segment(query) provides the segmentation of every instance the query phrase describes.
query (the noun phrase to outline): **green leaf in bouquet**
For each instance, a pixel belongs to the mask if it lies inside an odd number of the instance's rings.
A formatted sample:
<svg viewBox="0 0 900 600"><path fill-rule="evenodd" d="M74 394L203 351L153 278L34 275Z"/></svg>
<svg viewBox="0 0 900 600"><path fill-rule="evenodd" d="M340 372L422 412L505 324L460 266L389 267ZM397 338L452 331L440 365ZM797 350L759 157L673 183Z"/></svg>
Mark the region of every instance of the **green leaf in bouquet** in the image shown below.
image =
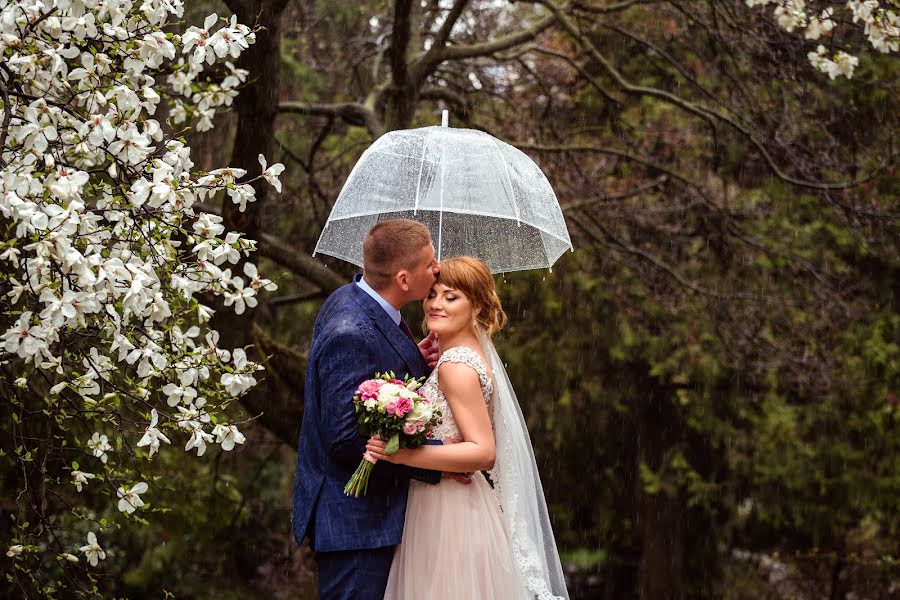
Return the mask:
<svg viewBox="0 0 900 600"><path fill-rule="evenodd" d="M394 434L388 441L385 449L385 453L391 455L395 454L399 449L399 434Z"/></svg>

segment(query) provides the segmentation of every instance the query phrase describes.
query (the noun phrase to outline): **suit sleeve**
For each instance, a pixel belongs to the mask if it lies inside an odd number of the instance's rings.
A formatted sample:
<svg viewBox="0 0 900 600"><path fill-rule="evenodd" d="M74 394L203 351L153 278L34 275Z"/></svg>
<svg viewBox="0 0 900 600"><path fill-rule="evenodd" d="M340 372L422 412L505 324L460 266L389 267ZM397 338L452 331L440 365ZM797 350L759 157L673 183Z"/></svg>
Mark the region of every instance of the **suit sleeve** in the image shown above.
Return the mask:
<svg viewBox="0 0 900 600"><path fill-rule="evenodd" d="M365 442L360 434L352 398L359 384L375 375L376 365L369 345L360 331L343 331L327 337L321 351L317 357L316 370L323 401L320 428L329 444L329 454L348 468L354 469L365 451Z"/></svg>
<svg viewBox="0 0 900 600"><path fill-rule="evenodd" d="M352 399L360 383L373 377L378 368L372 349L372 345L359 330L350 330L328 336L317 358L317 375L324 402L320 427L329 443L329 452L333 458L350 471L354 470L364 454L366 439L360 435L357 417ZM385 463L377 468L382 474L406 478L414 478L426 483L437 484L441 478L441 472Z"/></svg>

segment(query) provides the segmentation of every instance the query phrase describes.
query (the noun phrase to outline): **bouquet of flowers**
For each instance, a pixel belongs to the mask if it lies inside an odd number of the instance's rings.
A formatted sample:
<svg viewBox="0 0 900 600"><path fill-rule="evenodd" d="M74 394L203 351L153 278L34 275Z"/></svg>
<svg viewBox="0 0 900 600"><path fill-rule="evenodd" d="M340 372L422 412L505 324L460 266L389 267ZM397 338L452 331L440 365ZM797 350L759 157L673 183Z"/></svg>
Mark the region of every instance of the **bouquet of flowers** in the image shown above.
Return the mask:
<svg viewBox="0 0 900 600"><path fill-rule="evenodd" d="M360 384L353 398L361 433L365 437L371 437L376 434L387 441L386 454L394 454L401 448L414 448L422 445L430 438L432 429L440 420L440 411L434 408L427 398L417 391L421 386L420 381L408 376L402 381L396 378L393 372L385 373L376 373L374 378ZM366 454L344 489L344 494L358 497L366 493L370 475L376 460Z"/></svg>

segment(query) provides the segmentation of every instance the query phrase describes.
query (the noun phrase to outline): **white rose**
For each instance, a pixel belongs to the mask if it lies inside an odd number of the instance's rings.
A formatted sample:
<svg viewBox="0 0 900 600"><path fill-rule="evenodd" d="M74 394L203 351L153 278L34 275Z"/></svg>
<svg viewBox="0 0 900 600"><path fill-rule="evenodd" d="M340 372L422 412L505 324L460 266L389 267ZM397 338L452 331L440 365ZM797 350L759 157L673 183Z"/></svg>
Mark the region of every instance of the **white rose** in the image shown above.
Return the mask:
<svg viewBox="0 0 900 600"><path fill-rule="evenodd" d="M378 405L381 407L385 407L397 398L402 388L399 385L391 383L385 383L380 388L378 396Z"/></svg>
<svg viewBox="0 0 900 600"><path fill-rule="evenodd" d="M406 421L417 421L426 422L430 421L433 415L433 411L431 405L425 402L420 401L414 403L413 408L406 417Z"/></svg>

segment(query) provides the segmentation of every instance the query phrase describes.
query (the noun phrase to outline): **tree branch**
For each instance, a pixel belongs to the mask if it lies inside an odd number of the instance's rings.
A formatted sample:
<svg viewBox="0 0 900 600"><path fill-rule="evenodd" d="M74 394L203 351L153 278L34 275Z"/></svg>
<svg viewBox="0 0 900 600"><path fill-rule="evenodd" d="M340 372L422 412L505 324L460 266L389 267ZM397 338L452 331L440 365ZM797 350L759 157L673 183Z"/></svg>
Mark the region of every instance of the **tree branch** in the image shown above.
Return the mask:
<svg viewBox="0 0 900 600"><path fill-rule="evenodd" d="M654 97L680 108L709 122L716 120L723 122L735 131L741 134L757 148L775 176L784 181L802 187L823 190L836 190L854 187L871 180L894 163L896 155L892 154L875 170L863 177L851 181L832 183L809 181L798 179L784 172L762 142L746 127L730 116L719 111L687 100L666 90L633 84L627 80L597 48L551 0L536 0L536 2L548 8L566 32L588 51L593 59L597 61L625 92L636 95L644 95Z"/></svg>
<svg viewBox="0 0 900 600"><path fill-rule="evenodd" d="M593 198L573 201L560 206L561 210L567 213L572 210L601 203L633 197L661 186L668 178L667 174L626 191L610 194L606 194Z"/></svg>
<svg viewBox="0 0 900 600"><path fill-rule="evenodd" d="M469 0L456 0L453 5L439 31L435 38L432 48L443 48L447 45L452 29L460 17Z"/></svg>
<svg viewBox="0 0 900 600"><path fill-rule="evenodd" d="M420 95L420 99L425 100L442 100L460 110L460 116L465 117L470 113L470 108L465 98L461 95L445 87L429 87L421 91Z"/></svg>
<svg viewBox="0 0 900 600"><path fill-rule="evenodd" d="M584 66L578 63L571 57L563 53L542 47L535 47L530 49L538 53L559 58L567 62L573 68L578 71L584 79L608 101L618 106L621 106L621 101L612 96L593 76L588 73Z"/></svg>
<svg viewBox="0 0 900 600"><path fill-rule="evenodd" d="M331 291L347 283L343 278L312 257L303 252L291 247L275 236L269 233L260 233L258 240L260 253L265 257L298 274L319 287L324 291Z"/></svg>
<svg viewBox="0 0 900 600"><path fill-rule="evenodd" d="M427 76L431 74L436 66L445 60L458 60L475 57L488 56L493 54L533 40L542 32L554 24L556 20L553 15L549 15L525 30L504 36L492 41L478 44L439 47L434 46L417 60L414 69L414 79L418 81L424 81Z"/></svg>
<svg viewBox="0 0 900 600"><path fill-rule="evenodd" d="M720 300L745 299L757 299L756 295L743 293L733 294L725 294L702 287L689 280L659 258L616 237L599 223L590 219L586 215L575 212L569 214L569 218L573 220L581 229L598 242L611 249L634 255L667 274L678 283L694 292ZM613 244L604 243L604 239L612 240Z"/></svg>
<svg viewBox="0 0 900 600"><path fill-rule="evenodd" d="M382 127L375 113L360 103L312 104L296 101L283 101L278 103L278 112L286 114L317 115L339 118L349 125L365 127L372 135L379 135Z"/></svg>
<svg viewBox="0 0 900 600"><path fill-rule="evenodd" d="M575 9L596 14L609 14L622 11L635 5L655 3L655 0L627 0L606 6L595 6L582 0L573 0L572 5Z"/></svg>

